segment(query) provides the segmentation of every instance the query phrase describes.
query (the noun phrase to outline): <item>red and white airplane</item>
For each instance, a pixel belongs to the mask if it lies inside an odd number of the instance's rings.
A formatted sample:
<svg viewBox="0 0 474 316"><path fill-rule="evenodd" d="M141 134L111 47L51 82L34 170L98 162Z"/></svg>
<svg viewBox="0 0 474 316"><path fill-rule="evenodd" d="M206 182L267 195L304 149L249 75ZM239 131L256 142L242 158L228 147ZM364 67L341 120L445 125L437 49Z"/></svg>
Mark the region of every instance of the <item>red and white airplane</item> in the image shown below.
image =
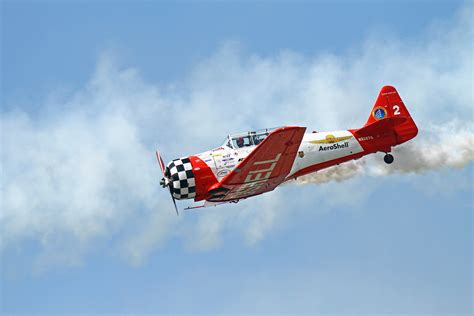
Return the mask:
<svg viewBox="0 0 474 316"><path fill-rule="evenodd" d="M160 183L163 188L168 187L177 211L175 199L194 199L194 201L205 201L204 205L193 207L194 208L233 202L274 190L279 185L289 180L326 168L373 153L385 152L384 161L390 165L394 159L390 153L392 148L417 136L418 129L395 88L390 86L385 86L381 90L366 123L362 128L338 131L305 133L306 127L287 126L243 133L228 136L222 146L202 153L174 160L165 166L160 154L156 153L158 161L164 176Z"/></svg>

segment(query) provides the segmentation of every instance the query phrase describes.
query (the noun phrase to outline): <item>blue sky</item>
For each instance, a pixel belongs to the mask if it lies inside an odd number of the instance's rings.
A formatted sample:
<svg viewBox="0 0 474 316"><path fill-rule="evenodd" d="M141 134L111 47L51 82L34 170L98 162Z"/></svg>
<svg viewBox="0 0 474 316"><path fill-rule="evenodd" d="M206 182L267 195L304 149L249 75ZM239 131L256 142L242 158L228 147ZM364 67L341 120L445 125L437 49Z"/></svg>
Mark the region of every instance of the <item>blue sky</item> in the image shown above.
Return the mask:
<svg viewBox="0 0 474 316"><path fill-rule="evenodd" d="M423 2L212 2L100 2L5 2L1 3L1 68L2 196L0 224L1 278L1 314L201 313L205 314L292 313L317 314L472 314L473 97L472 92L472 4L453 1ZM320 130L358 127L364 123L381 85L395 85L420 128L420 135L396 153L392 170L382 165L380 154L298 184L287 185L267 195L232 205L186 213L176 219L167 193L158 187L159 171L152 152L158 147L168 160L218 146L227 133L287 124L297 124ZM178 202L181 209L190 203Z"/></svg>

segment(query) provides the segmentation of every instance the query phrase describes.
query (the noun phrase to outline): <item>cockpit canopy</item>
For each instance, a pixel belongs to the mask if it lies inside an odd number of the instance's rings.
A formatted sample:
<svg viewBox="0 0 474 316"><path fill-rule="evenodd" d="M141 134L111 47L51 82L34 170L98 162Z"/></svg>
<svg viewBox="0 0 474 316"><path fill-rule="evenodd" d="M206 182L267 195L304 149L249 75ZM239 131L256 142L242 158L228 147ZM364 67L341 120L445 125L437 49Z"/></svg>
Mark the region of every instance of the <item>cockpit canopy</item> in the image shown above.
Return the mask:
<svg viewBox="0 0 474 316"><path fill-rule="evenodd" d="M277 127L273 128L270 128L247 132L240 133L229 135L226 139L223 145L231 148L236 149L253 146L260 144L273 130L277 129Z"/></svg>

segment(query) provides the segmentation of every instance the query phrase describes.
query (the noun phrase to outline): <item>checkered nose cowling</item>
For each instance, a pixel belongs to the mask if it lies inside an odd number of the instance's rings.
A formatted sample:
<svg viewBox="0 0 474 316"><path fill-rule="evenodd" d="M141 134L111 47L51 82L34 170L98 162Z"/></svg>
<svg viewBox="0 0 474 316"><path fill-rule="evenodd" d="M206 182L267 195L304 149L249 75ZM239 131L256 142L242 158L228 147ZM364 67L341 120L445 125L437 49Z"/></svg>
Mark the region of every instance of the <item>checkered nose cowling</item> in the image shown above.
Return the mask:
<svg viewBox="0 0 474 316"><path fill-rule="evenodd" d="M195 179L194 174L192 170L192 165L189 158L180 158L172 161L168 164L166 172L170 179L171 187L172 194L175 199L190 199L196 197L196 192Z"/></svg>

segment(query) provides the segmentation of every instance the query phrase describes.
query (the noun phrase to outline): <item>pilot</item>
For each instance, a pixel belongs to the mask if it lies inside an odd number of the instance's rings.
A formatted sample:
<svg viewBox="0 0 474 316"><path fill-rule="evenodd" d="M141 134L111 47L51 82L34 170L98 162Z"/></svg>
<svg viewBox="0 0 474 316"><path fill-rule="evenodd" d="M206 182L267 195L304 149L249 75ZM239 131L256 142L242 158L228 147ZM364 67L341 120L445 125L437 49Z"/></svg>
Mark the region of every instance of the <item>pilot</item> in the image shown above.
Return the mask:
<svg viewBox="0 0 474 316"><path fill-rule="evenodd" d="M253 141L254 139L254 144L257 145L261 142L261 140L258 136L254 136Z"/></svg>
<svg viewBox="0 0 474 316"><path fill-rule="evenodd" d="M239 137L241 138L238 138L236 142L238 147L241 148L244 146L244 141L243 137Z"/></svg>

